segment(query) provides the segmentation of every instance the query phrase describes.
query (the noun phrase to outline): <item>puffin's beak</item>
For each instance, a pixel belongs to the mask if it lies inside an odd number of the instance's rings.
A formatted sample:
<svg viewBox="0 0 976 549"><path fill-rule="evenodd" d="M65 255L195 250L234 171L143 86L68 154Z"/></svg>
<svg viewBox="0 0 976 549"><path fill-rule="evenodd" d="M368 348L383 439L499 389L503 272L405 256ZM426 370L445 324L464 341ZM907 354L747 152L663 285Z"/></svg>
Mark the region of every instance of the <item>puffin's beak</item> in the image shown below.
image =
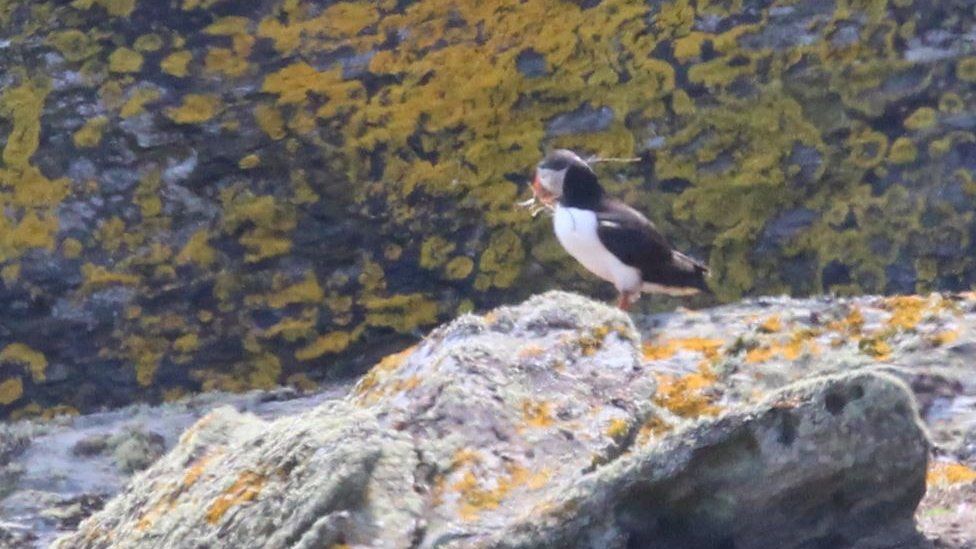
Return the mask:
<svg viewBox="0 0 976 549"><path fill-rule="evenodd" d="M553 195L543 187L540 180L537 172L536 172L533 180L532 187L533 193L536 199L548 206L551 206L553 201Z"/></svg>

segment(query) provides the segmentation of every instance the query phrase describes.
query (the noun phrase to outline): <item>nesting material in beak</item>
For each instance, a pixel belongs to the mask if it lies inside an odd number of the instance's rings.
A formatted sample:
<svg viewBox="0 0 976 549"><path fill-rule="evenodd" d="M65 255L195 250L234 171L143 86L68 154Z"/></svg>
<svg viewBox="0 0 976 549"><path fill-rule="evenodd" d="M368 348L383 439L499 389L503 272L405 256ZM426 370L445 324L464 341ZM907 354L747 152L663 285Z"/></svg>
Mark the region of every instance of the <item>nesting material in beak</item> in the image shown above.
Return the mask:
<svg viewBox="0 0 976 549"><path fill-rule="evenodd" d="M544 211L550 211L554 210L555 197L543 187L536 173L532 185L533 197L525 201L515 204L521 208L528 208L532 217L536 217L540 213Z"/></svg>
<svg viewBox="0 0 976 549"><path fill-rule="evenodd" d="M555 200L555 196L543 187L537 173L532 184L532 188L535 199L537 200L547 207L553 207Z"/></svg>

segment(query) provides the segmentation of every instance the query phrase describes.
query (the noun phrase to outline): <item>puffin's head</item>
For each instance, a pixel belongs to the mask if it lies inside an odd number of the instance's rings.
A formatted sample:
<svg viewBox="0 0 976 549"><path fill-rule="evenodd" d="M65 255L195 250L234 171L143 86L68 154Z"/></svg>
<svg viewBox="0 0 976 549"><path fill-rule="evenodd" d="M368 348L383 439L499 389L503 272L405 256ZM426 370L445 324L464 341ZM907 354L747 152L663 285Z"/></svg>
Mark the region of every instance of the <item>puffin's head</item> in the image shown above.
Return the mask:
<svg viewBox="0 0 976 549"><path fill-rule="evenodd" d="M572 151L565 149L559 149L549 153L536 167L535 175L532 185L533 192L536 198L545 204L550 206L562 197L567 173L574 167L580 168L586 172L592 173L587 163Z"/></svg>

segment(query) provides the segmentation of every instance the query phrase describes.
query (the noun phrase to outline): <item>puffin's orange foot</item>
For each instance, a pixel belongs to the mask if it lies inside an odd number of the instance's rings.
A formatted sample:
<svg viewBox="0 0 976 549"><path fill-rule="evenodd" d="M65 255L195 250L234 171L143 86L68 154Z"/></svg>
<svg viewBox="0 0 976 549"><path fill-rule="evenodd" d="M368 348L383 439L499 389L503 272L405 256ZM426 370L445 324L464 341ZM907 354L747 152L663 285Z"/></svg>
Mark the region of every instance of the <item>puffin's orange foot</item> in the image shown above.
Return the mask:
<svg viewBox="0 0 976 549"><path fill-rule="evenodd" d="M631 305L631 301L627 294L621 293L619 297L617 305L620 309L624 311L628 311Z"/></svg>

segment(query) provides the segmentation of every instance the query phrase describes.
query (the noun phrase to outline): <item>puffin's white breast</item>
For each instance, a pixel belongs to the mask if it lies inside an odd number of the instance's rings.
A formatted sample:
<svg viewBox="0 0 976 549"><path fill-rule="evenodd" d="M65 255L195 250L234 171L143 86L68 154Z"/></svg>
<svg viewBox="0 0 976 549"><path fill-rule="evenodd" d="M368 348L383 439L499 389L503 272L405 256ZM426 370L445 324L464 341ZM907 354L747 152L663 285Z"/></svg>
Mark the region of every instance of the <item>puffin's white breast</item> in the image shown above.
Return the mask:
<svg viewBox="0 0 976 549"><path fill-rule="evenodd" d="M640 292L642 279L639 270L623 263L602 244L597 233L598 221L595 212L586 209L570 208L557 205L554 216L554 228L557 238L566 251L576 259L588 270L603 279L611 282L622 292L631 293Z"/></svg>

